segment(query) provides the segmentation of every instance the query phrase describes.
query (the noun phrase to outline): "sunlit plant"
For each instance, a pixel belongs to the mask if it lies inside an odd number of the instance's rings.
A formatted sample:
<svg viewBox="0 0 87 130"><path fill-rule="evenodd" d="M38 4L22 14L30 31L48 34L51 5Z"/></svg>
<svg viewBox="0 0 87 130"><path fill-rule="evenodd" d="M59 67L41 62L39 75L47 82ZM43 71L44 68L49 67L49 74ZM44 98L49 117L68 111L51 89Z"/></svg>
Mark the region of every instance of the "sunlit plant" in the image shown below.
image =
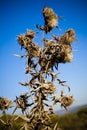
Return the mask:
<svg viewBox="0 0 87 130"><path fill-rule="evenodd" d="M14 100L15 106L13 113L14 114L16 110L20 108L24 116L20 115L13 120L17 120L19 117L23 119L25 123L21 126L20 130L24 129L27 130L58 130L60 129L57 123L53 127L50 116L54 113L54 105L58 103L67 110L67 107L71 105L73 102L73 96L64 94L64 89L61 89L59 97L57 94L57 87L61 86L67 88L70 92L70 87L65 83L67 82L60 79L59 78L58 64L64 63L71 62L72 58L73 58L72 49L72 44L75 40L75 31L72 29L67 30L63 35L59 36L57 36L50 34L52 38L48 39L43 36L45 32L47 36L54 28L58 28L58 21L60 17L50 8L44 7L43 12L44 21L44 25L42 26L37 24L36 27L39 31L42 31L42 44L41 46L37 45L34 41L35 35L39 34L33 30L29 30L24 34L20 34L18 37L18 42L21 47L21 49L25 49L26 53L21 55L15 54L15 56L18 56L22 58L26 58L26 62L27 64L25 70L25 74L29 77L28 79L30 80L23 82L19 82L20 85L25 86L29 88L29 91L23 94L22 94ZM0 108L1 110L6 109L10 106L11 102L10 101L6 104L4 100L6 100L4 98L0 98Z"/></svg>

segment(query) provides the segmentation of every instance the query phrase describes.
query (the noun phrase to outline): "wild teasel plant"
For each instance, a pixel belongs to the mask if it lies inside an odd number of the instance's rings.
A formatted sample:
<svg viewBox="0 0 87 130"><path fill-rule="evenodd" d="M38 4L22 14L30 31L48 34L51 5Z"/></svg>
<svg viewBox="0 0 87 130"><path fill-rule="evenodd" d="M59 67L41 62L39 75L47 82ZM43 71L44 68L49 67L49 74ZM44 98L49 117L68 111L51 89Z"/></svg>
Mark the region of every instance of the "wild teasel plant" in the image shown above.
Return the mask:
<svg viewBox="0 0 87 130"><path fill-rule="evenodd" d="M62 63L72 62L71 61L73 57L72 50L72 43L76 40L75 35L75 31L72 29L68 29L62 36L58 36L52 35L52 39L48 39L43 36L42 37L42 45L40 46L36 44L35 45L34 39L37 34L34 30L29 30L24 34L20 34L18 37L18 42L21 47L21 49L25 49L26 53L21 55L15 54L15 56L18 56L22 58L26 58L27 62L26 60L27 65L25 69L25 73L29 78L30 79L26 82L19 82L20 85L24 86L29 88L29 92L22 94L13 101L16 105L15 110L14 108L13 115L19 107L24 115L25 116L19 116L13 120L17 120L18 118L22 118L25 122L20 129L21 130L23 129L28 130L60 130L60 129L57 122L53 128L50 116L50 115L54 113L54 105L58 103L67 110L67 107L71 105L73 102L73 96L64 94L64 90L61 90L60 95L61 96L57 96L56 92L58 86L67 87L70 92L70 88L66 83L66 81L62 81L59 77L59 72L56 73L54 69L54 68L58 71L58 65ZM58 25L59 16L50 8L44 7L43 12L44 22L44 26L38 25L36 25L36 28L42 31L42 35L44 33L48 34L50 32L55 28L58 27L57 23ZM1 104L0 107L2 109Z"/></svg>

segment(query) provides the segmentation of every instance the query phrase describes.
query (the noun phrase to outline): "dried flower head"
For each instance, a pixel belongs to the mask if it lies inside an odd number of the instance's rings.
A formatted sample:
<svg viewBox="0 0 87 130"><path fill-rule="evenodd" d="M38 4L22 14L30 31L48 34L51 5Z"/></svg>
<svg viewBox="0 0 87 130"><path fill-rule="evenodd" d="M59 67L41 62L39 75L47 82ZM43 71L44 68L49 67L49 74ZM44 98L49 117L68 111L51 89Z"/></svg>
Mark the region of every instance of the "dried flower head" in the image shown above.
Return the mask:
<svg viewBox="0 0 87 130"><path fill-rule="evenodd" d="M60 99L61 107L62 105L65 109L72 104L74 100L73 97L74 96L65 96L63 95Z"/></svg>
<svg viewBox="0 0 87 130"><path fill-rule="evenodd" d="M12 107L12 103L11 100L10 100L7 98L0 97L0 110L4 110L9 108Z"/></svg>
<svg viewBox="0 0 87 130"><path fill-rule="evenodd" d="M57 41L57 43L53 40L47 40L49 39L45 40L45 42L46 46L43 51L43 55L41 55L41 57L39 61L39 63L42 68L42 70L46 71L53 67L54 66L59 65L57 64L62 63L71 62L71 61L73 57L72 50L72 48L71 44L67 44L66 41L64 43L62 39L61 41L62 38L61 37L59 41Z"/></svg>
<svg viewBox="0 0 87 130"><path fill-rule="evenodd" d="M44 21L45 19L45 24L44 29L46 33L50 32L51 30L57 26L58 20L58 16L54 13L53 9L45 7L44 7L43 11Z"/></svg>
<svg viewBox="0 0 87 130"><path fill-rule="evenodd" d="M53 82L49 82L45 83L42 85L43 89L44 92L50 94L54 93L56 91L56 87Z"/></svg>
<svg viewBox="0 0 87 130"><path fill-rule="evenodd" d="M33 40L35 33L33 30L27 30L27 33L24 35L19 35L18 37L18 41L22 48L23 46L29 54L30 57L38 57L40 55L40 51L41 51L39 46L35 45L33 42Z"/></svg>
<svg viewBox="0 0 87 130"><path fill-rule="evenodd" d="M18 36L18 41L20 45L26 49L29 47L27 46L33 42L33 40L35 33L33 30L27 30L27 33L24 35L22 35L22 34Z"/></svg>
<svg viewBox="0 0 87 130"><path fill-rule="evenodd" d="M64 35L60 36L59 40L59 44L68 44L69 45L76 40L75 35L75 31L72 29L68 29L70 30L66 31Z"/></svg>

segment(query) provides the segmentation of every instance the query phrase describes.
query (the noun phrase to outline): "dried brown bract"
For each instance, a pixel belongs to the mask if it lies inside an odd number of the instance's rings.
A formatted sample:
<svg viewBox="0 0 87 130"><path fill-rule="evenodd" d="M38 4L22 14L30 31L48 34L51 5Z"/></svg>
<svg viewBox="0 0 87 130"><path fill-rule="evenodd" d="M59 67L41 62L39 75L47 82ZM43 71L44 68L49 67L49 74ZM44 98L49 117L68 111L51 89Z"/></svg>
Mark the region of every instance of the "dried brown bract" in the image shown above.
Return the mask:
<svg viewBox="0 0 87 130"><path fill-rule="evenodd" d="M17 108L20 108L22 111L23 114L27 108L32 105L33 105L33 103L29 104L28 101L29 95L28 97L26 93L24 94L23 94L18 97L17 96L15 101L14 101L16 104L16 106L13 113L15 112Z"/></svg>

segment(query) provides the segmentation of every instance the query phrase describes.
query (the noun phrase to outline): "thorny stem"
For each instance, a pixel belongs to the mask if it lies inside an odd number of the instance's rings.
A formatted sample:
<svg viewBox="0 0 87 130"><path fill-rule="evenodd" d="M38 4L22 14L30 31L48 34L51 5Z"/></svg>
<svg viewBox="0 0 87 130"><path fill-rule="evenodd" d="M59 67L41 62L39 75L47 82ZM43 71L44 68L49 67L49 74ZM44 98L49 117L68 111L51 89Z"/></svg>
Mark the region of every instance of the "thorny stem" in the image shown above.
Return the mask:
<svg viewBox="0 0 87 130"><path fill-rule="evenodd" d="M42 31L42 51L44 48L44 31Z"/></svg>
<svg viewBox="0 0 87 130"><path fill-rule="evenodd" d="M40 111L42 111L43 107L42 108L43 101L41 100L42 96L42 89L40 87L39 96L39 101ZM44 31L42 29L42 47L41 50L42 48L41 54L41 58L43 54L44 44ZM40 85L43 86L42 73L42 69L40 72L40 81L38 81L42 84Z"/></svg>

